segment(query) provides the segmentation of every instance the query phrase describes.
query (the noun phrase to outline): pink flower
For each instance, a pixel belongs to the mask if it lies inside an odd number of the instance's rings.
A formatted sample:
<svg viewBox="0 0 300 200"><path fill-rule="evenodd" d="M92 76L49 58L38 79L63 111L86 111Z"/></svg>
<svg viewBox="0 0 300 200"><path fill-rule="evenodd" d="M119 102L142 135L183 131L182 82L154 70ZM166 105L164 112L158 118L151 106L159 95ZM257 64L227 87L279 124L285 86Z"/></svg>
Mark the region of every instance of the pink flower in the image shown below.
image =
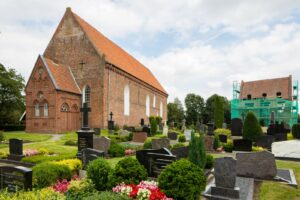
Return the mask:
<svg viewBox="0 0 300 200"><path fill-rule="evenodd" d="M52 186L55 192L56 191L62 193L66 193L68 191L68 187L70 183L71 182L69 182L65 179L61 180L63 181L57 181L57 183L56 183Z"/></svg>

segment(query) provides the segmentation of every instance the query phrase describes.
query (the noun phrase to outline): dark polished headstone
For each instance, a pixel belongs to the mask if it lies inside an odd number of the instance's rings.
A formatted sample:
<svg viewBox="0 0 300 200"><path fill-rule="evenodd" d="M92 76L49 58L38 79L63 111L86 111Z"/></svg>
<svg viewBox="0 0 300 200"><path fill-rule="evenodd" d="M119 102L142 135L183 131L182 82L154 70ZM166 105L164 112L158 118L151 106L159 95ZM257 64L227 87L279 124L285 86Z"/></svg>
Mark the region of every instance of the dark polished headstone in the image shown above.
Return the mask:
<svg viewBox="0 0 300 200"><path fill-rule="evenodd" d="M243 123L241 119L237 118L233 118L231 121L231 130L232 136L242 136Z"/></svg>
<svg viewBox="0 0 300 200"><path fill-rule="evenodd" d="M252 141L247 139L236 139L234 140L233 141L233 150L236 151L252 151Z"/></svg>
<svg viewBox="0 0 300 200"><path fill-rule="evenodd" d="M208 127L207 131L207 135L214 135L215 126L214 123L207 123L207 127Z"/></svg>
<svg viewBox="0 0 300 200"><path fill-rule="evenodd" d="M272 143L275 141L274 136L270 135L267 135L259 137L256 141L256 145L261 147L266 148L270 150L271 150Z"/></svg>
<svg viewBox="0 0 300 200"><path fill-rule="evenodd" d="M143 126L142 131L142 132L146 132L148 136L151 136L151 129L147 126Z"/></svg>
<svg viewBox="0 0 300 200"><path fill-rule="evenodd" d="M88 113L91 112L91 108L87 106L89 105L87 103L83 103L83 107L81 109L80 107L80 112L81 110L83 118L83 122L81 130L88 130L90 129L88 123L89 125L88 120Z"/></svg>
<svg viewBox="0 0 300 200"><path fill-rule="evenodd" d="M83 167L85 168L89 163L90 162L100 157L104 157L104 151L100 151L95 149L87 148L83 149L82 148L81 155L82 155L81 159Z"/></svg>
<svg viewBox="0 0 300 200"><path fill-rule="evenodd" d="M24 157L23 152L23 140L17 139L9 139L9 152L8 159L11 160L19 161Z"/></svg>
<svg viewBox="0 0 300 200"><path fill-rule="evenodd" d="M227 143L227 135L221 134L219 135L218 135L220 142L225 143Z"/></svg>
<svg viewBox="0 0 300 200"><path fill-rule="evenodd" d="M285 133L276 133L275 136L275 141L286 141L287 139L287 134Z"/></svg>
<svg viewBox="0 0 300 200"><path fill-rule="evenodd" d="M114 121L110 121L109 119L108 124L108 129L110 130L114 130Z"/></svg>
<svg viewBox="0 0 300 200"><path fill-rule="evenodd" d="M77 156L79 159L81 156L81 151L84 149L89 148L93 149L93 140L94 130L80 130L76 132L78 136L77 143L78 147L78 151Z"/></svg>
<svg viewBox="0 0 300 200"><path fill-rule="evenodd" d="M8 188L6 189L10 192L16 192L20 190L32 190L32 169L20 166L1 166L0 169L0 182L1 180L0 189Z"/></svg>
<svg viewBox="0 0 300 200"><path fill-rule="evenodd" d="M124 128L124 129L131 132L135 132L135 127L131 126L127 127Z"/></svg>
<svg viewBox="0 0 300 200"><path fill-rule="evenodd" d="M145 119L141 118L140 125L143 126L144 126L144 120Z"/></svg>
<svg viewBox="0 0 300 200"><path fill-rule="evenodd" d="M94 128L95 134L96 135L100 135L101 131L101 129L99 128Z"/></svg>
<svg viewBox="0 0 300 200"><path fill-rule="evenodd" d="M168 138L171 140L177 140L178 133L174 132L168 132Z"/></svg>
<svg viewBox="0 0 300 200"><path fill-rule="evenodd" d="M176 159L187 158L188 156L189 151L189 147L187 146L183 147L173 148L171 150L172 154L176 156Z"/></svg>

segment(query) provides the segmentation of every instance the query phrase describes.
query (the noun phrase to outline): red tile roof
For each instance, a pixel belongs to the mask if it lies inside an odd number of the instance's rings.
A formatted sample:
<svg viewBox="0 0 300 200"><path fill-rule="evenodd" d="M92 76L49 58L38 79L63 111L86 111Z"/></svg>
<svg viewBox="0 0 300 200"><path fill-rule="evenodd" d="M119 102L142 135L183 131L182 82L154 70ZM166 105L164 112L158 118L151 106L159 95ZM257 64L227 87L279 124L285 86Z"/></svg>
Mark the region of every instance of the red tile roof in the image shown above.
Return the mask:
<svg viewBox="0 0 300 200"><path fill-rule="evenodd" d="M47 58L42 57L44 62L45 62L46 67L49 69L50 76L56 88L56 89L60 90L74 93L79 94L81 94L81 92L76 83L71 71L69 67L61 64L57 64L55 63L51 60Z"/></svg>
<svg viewBox="0 0 300 200"><path fill-rule="evenodd" d="M265 98L276 98L278 92L281 92L281 98L291 100L292 98L292 76L288 76L288 77L269 79L253 81L245 82L242 81L241 86L240 95L240 99L246 99L247 95L251 95L251 98L262 98L264 93L266 93L267 97Z"/></svg>
<svg viewBox="0 0 300 200"><path fill-rule="evenodd" d="M110 63L114 65L122 70L139 79L153 87L157 89L167 95L167 93L158 81L151 72L151 71L129 54L116 44L110 40L81 18L79 16L72 12L73 15L97 50L105 55L105 59ZM68 13L68 8L67 11Z"/></svg>

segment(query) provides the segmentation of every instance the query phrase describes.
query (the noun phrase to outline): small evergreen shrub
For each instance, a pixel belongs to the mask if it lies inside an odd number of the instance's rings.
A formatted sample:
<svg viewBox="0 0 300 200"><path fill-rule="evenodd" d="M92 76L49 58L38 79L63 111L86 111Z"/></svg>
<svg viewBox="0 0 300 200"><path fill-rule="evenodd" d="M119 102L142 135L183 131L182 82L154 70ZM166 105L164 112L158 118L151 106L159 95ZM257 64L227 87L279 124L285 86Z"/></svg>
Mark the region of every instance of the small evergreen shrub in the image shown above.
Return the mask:
<svg viewBox="0 0 300 200"><path fill-rule="evenodd" d="M206 163L206 153L204 144L204 140L202 135L198 136L197 137L193 131L191 135L191 140L189 144L189 153L188 157L189 161L190 161L198 166L202 168L204 168Z"/></svg>
<svg viewBox="0 0 300 200"><path fill-rule="evenodd" d="M174 199L185 199L192 200L199 199L201 192L205 189L206 181L206 177L205 177L202 169L198 166L194 164L186 159L181 159L176 161L171 164L167 165L165 169L164 168L158 178L158 183L159 188L167 195L165 196L171 197Z"/></svg>
<svg viewBox="0 0 300 200"><path fill-rule="evenodd" d="M233 150L233 144L232 140L227 140L227 142L228 143L224 144L224 147L223 145L225 151L228 152L232 152Z"/></svg>
<svg viewBox="0 0 300 200"><path fill-rule="evenodd" d="M158 116L155 117L155 118L157 125L161 125L162 123L162 117Z"/></svg>
<svg viewBox="0 0 300 200"><path fill-rule="evenodd" d="M221 146L219 137L217 134L215 137L214 135L213 148L216 150L217 149Z"/></svg>
<svg viewBox="0 0 300 200"><path fill-rule="evenodd" d="M82 199L91 195L96 192L94 185L90 179L80 179L82 180L77 179L79 180L72 180L69 185L67 193L65 194L67 199L70 200L77 200Z"/></svg>
<svg viewBox="0 0 300 200"><path fill-rule="evenodd" d="M244 123L243 128L243 139L248 139L254 141L259 137L262 135L262 130L260 125L254 113L250 111L250 112L247 113Z"/></svg>
<svg viewBox="0 0 300 200"><path fill-rule="evenodd" d="M126 184L137 184L141 181L147 179L148 175L146 170L143 165L141 165L138 161L138 160L132 158L132 157L128 157L121 160L116 164L115 169L111 177L111 178L110 182L112 187L117 185L118 184L123 182Z"/></svg>
<svg viewBox="0 0 300 200"><path fill-rule="evenodd" d="M298 123L299 124L294 124L292 128L292 132L293 138L298 139L300 139L300 124Z"/></svg>
<svg viewBox="0 0 300 200"><path fill-rule="evenodd" d="M112 157L121 157L125 155L125 148L121 145L117 143L113 143L113 145L112 143L109 149L108 152Z"/></svg>
<svg viewBox="0 0 300 200"><path fill-rule="evenodd" d="M205 168L207 169L211 169L212 168L214 163L214 159L212 155L208 154L207 156Z"/></svg>
<svg viewBox="0 0 300 200"><path fill-rule="evenodd" d="M149 139L146 139L145 143L144 141L143 149L152 149L152 139L148 138Z"/></svg>
<svg viewBox="0 0 300 200"><path fill-rule="evenodd" d="M4 132L2 131L0 131L0 142L5 141Z"/></svg>
<svg viewBox="0 0 300 200"><path fill-rule="evenodd" d="M186 138L185 135L179 135L178 140L178 142L182 142L182 143L186 142Z"/></svg>
<svg viewBox="0 0 300 200"><path fill-rule="evenodd" d="M155 135L157 132L157 122L155 117L154 116L150 116L149 118L150 124L150 131L151 135Z"/></svg>
<svg viewBox="0 0 300 200"><path fill-rule="evenodd" d="M231 136L231 130L227 129L219 128L215 130L214 133L216 135L218 135L223 134L229 136L227 137Z"/></svg>
<svg viewBox="0 0 300 200"><path fill-rule="evenodd" d="M214 123L217 128L221 128L224 121L224 107L223 102L220 96L217 96L214 102L213 115L214 113Z"/></svg>
<svg viewBox="0 0 300 200"><path fill-rule="evenodd" d="M97 159L92 161L88 164L87 169L87 177L92 180L93 184L94 184L96 189L100 191L103 191L107 189L110 189L107 183L109 182L109 177L111 174L112 173L112 169L107 161L103 158L99 158Z"/></svg>
<svg viewBox="0 0 300 200"><path fill-rule="evenodd" d="M43 162L45 163L38 164L32 168L33 174L33 179L34 185L38 188L43 188L49 186L53 184L58 180L62 180L65 179L70 180L72 175L71 171L67 165L62 165L50 162Z"/></svg>

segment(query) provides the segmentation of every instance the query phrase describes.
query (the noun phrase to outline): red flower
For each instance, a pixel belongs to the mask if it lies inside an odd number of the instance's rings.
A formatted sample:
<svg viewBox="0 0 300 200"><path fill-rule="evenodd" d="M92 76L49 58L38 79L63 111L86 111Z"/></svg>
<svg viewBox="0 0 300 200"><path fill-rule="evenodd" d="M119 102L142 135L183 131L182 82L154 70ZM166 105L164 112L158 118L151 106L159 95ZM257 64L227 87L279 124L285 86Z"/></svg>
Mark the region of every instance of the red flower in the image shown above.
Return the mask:
<svg viewBox="0 0 300 200"><path fill-rule="evenodd" d="M132 187L132 192L130 193L130 197L133 198L135 198L137 195L139 189L140 188L135 185L133 184L128 186Z"/></svg>

